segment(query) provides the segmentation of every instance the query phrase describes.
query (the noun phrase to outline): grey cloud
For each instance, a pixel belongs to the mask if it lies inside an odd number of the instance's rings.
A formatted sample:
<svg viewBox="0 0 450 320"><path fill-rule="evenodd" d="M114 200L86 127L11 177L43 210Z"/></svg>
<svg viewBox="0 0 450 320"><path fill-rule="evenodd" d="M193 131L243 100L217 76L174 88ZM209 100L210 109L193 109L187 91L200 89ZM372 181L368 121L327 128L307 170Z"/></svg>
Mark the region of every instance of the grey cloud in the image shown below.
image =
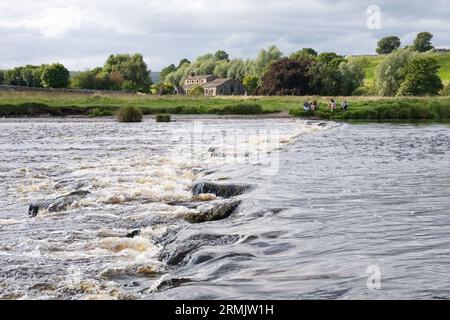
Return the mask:
<svg viewBox="0 0 450 320"><path fill-rule="evenodd" d="M401 0L397 1L380 0L376 2L363 0L320 0L316 1L308 0L213 0L130 0L126 1L74 0L69 2L61 0L1 0L0 8L0 69L31 63L35 64L61 61L74 71L101 65L109 54L123 52L141 52L153 71L186 57L192 59L201 54L219 49L227 50L232 56L245 58L255 56L261 48L275 43L286 54L303 47L313 47L320 51L334 51L344 54L359 53L373 53L378 39L387 35L399 35L404 42L410 42L417 32L426 30L435 33L435 45L441 47L450 46L448 0L412 1ZM379 5L382 11L382 30L368 30L366 26L366 8L373 4Z"/></svg>

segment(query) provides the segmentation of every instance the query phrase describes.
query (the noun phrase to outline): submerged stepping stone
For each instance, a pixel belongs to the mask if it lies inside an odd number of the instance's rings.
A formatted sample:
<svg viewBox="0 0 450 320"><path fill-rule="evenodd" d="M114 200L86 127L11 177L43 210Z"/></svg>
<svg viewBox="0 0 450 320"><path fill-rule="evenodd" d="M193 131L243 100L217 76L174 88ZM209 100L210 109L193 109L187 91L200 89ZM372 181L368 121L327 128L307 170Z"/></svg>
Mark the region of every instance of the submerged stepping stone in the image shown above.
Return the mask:
<svg viewBox="0 0 450 320"><path fill-rule="evenodd" d="M198 212L188 214L185 218L185 220L191 223L201 223L222 220L227 218L234 213L241 203L241 201L237 200L230 201L230 200L220 201L213 201L207 204L201 205L197 207Z"/></svg>
<svg viewBox="0 0 450 320"><path fill-rule="evenodd" d="M47 210L50 212L59 212L65 210L75 202L85 198L91 193L87 191L78 191L50 200L44 200L33 203L29 206L28 216L32 218L37 216L39 212L43 210Z"/></svg>
<svg viewBox="0 0 450 320"><path fill-rule="evenodd" d="M193 195L208 194L213 194L219 197L226 198L230 198L235 196L242 195L250 189L250 185L231 184L227 184L208 182L198 182L193 186L192 191Z"/></svg>

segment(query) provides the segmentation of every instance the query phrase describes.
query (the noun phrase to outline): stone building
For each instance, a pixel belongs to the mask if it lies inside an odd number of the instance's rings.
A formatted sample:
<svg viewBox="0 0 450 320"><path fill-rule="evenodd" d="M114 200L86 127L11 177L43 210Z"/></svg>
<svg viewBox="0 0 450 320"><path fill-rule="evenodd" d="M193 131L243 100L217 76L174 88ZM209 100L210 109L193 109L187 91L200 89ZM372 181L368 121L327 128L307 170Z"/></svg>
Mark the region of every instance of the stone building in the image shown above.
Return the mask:
<svg viewBox="0 0 450 320"><path fill-rule="evenodd" d="M184 94L189 95L189 91L195 86L200 86L204 88L205 92L205 96L235 95L245 95L246 90L240 81L234 79L228 78L219 78L213 75L201 75L197 76L191 75L186 78L182 87L176 90L178 94Z"/></svg>

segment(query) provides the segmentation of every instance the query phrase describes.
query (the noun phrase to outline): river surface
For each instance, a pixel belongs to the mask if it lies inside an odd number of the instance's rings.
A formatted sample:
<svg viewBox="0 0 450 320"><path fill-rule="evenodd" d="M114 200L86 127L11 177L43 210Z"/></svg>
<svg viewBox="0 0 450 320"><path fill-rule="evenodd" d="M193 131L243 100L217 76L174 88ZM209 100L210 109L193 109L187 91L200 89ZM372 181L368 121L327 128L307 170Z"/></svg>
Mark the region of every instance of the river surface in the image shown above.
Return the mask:
<svg viewBox="0 0 450 320"><path fill-rule="evenodd" d="M0 119L0 299L450 299L450 125L364 124L347 124L286 119L229 119L209 117L180 117L170 124L158 124L149 119L139 124L120 124L111 119ZM191 187L197 180L231 184L237 183L252 186L248 192L236 198L243 201L237 211L224 220L195 224L187 222L183 217L195 211L189 204L195 201L207 202L217 200L213 195L192 196ZM90 191L89 195L59 212L41 212L34 218L27 217L30 203L66 195L75 190ZM141 231L134 238L126 237L135 230Z"/></svg>

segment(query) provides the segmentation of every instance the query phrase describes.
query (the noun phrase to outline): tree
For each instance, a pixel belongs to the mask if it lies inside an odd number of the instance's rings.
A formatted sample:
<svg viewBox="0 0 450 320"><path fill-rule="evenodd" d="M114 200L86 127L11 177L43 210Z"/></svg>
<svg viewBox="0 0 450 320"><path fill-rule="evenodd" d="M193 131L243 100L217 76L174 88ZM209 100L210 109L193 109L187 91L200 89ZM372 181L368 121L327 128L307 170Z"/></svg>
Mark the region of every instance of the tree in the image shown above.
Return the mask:
<svg viewBox="0 0 450 320"><path fill-rule="evenodd" d="M16 68L9 70L6 71L4 75L4 82L6 85L17 86L25 86L25 84L23 80L21 75L23 67L16 67Z"/></svg>
<svg viewBox="0 0 450 320"><path fill-rule="evenodd" d="M128 89L133 88L133 91L137 88L137 91L148 92L151 84L151 80L150 71L141 54L136 54L132 55L128 54L119 54L117 55L111 55L106 62L103 68L104 72L109 75L114 71L119 72L122 76L124 80L127 84L126 86ZM130 83L131 81L133 85Z"/></svg>
<svg viewBox="0 0 450 320"><path fill-rule="evenodd" d="M121 89L126 92L130 92L135 93L141 91L149 91L147 90L142 90L142 87L141 87L136 83L132 81L128 80L125 80L123 83L122 87Z"/></svg>
<svg viewBox="0 0 450 320"><path fill-rule="evenodd" d="M215 54L214 57L215 59L221 61L219 60L224 60L228 61L229 59L229 54L222 50L218 50Z"/></svg>
<svg viewBox="0 0 450 320"><path fill-rule="evenodd" d="M442 88L443 90L443 85L438 73L440 66L436 59L428 56L417 55L411 59L402 71L404 75L404 80L397 95L404 96L402 95L411 96L437 95Z"/></svg>
<svg viewBox="0 0 450 320"><path fill-rule="evenodd" d="M376 89L379 95L384 96L395 96L404 80L404 76L403 68L407 65L410 60L416 53L410 48L403 48L405 49L400 49L387 56L377 67L375 71L375 83Z"/></svg>
<svg viewBox="0 0 450 320"><path fill-rule="evenodd" d="M191 68L192 68L191 64L184 63L178 70L169 74L165 77L165 82L171 83L172 85L176 86L181 85L187 75L191 72Z"/></svg>
<svg viewBox="0 0 450 320"><path fill-rule="evenodd" d="M106 77L107 87L110 90L122 90L125 83L125 81L128 81L134 84L131 87L133 88L133 90L124 90L127 91L138 91L142 88L136 82L124 79L124 77L121 72L117 71L113 71ZM146 91L145 89L141 91ZM130 86L130 84L127 85Z"/></svg>
<svg viewBox="0 0 450 320"><path fill-rule="evenodd" d="M421 52L425 52L434 49L434 48L431 42L433 36L434 35L429 32L423 32L419 33L414 41L413 46L413 50L416 51Z"/></svg>
<svg viewBox="0 0 450 320"><path fill-rule="evenodd" d="M377 42L378 47L375 51L379 54L389 54L396 50L396 49L400 48L401 44L401 43L400 39L396 36L389 36L391 37L386 37Z"/></svg>
<svg viewBox="0 0 450 320"><path fill-rule="evenodd" d="M177 68L177 70L181 68L184 64L191 64L191 60L190 62L189 60L185 58L181 60L180 60L179 64Z"/></svg>
<svg viewBox="0 0 450 320"><path fill-rule="evenodd" d="M246 88L248 92L250 95L254 95L257 94L258 89L260 85L260 82L258 77L247 75L243 80L243 84Z"/></svg>
<svg viewBox="0 0 450 320"><path fill-rule="evenodd" d="M175 89L175 88L172 84L168 83L159 83L151 86L151 93L154 95L169 95L174 93Z"/></svg>
<svg viewBox="0 0 450 320"><path fill-rule="evenodd" d="M265 95L306 95L309 91L309 69L313 61L307 59L297 60L285 58L272 64L268 72L263 77L260 92Z"/></svg>
<svg viewBox="0 0 450 320"><path fill-rule="evenodd" d="M328 95L337 95L341 93L342 75L339 69L340 64L346 61L344 57L340 56L335 53L331 52L326 52L320 54L317 58L315 63L311 66L309 70L310 82L310 89L313 93L317 94Z"/></svg>
<svg viewBox="0 0 450 320"><path fill-rule="evenodd" d="M203 96L205 92L204 88L202 86L196 85L189 90L189 96Z"/></svg>
<svg viewBox="0 0 450 320"><path fill-rule="evenodd" d="M70 80L70 73L63 65L59 63L48 65L43 69L42 78L42 85L46 88L65 88L69 86Z"/></svg>
<svg viewBox="0 0 450 320"><path fill-rule="evenodd" d="M42 87L42 73L44 66L38 66L28 65L21 67L17 67L11 70L8 70L4 75L3 82L7 85L19 86L36 87Z"/></svg>
<svg viewBox="0 0 450 320"><path fill-rule="evenodd" d="M30 87L42 87L42 75L45 68L45 65L40 66L26 65L25 67L21 68L21 78L25 86Z"/></svg>
<svg viewBox="0 0 450 320"><path fill-rule="evenodd" d="M291 54L290 59L296 59L305 58L310 58L310 59L318 56L318 54L314 49L310 48L304 48L300 50Z"/></svg>
<svg viewBox="0 0 450 320"><path fill-rule="evenodd" d="M171 73L176 71L177 69L175 65L173 64L172 64L167 67L163 68L160 73L160 82L163 83L165 82L165 79L167 75Z"/></svg>
<svg viewBox="0 0 450 320"><path fill-rule="evenodd" d="M227 60L219 60L216 65L213 74L216 76L220 78L226 78L228 74L229 66L229 61Z"/></svg>
<svg viewBox="0 0 450 320"><path fill-rule="evenodd" d="M252 70L251 74L260 78L267 72L270 67L272 63L279 61L282 58L283 54L276 46L271 46L266 50L261 50L258 56L254 62L253 63Z"/></svg>
<svg viewBox="0 0 450 320"><path fill-rule="evenodd" d="M0 70L0 85L3 85L4 81L4 72Z"/></svg>
<svg viewBox="0 0 450 320"><path fill-rule="evenodd" d="M80 89L95 89L96 83L96 78L95 74L91 71L87 71L85 72L81 72L74 76L74 77L71 81L71 85L69 85L73 88Z"/></svg>
<svg viewBox="0 0 450 320"><path fill-rule="evenodd" d="M342 62L339 66L339 70L341 74L341 82L340 86L341 90L341 95L346 96L352 95L353 92L358 88L363 86L365 77L366 69L369 63L368 59L363 57L355 57L347 59L349 60Z"/></svg>
<svg viewBox="0 0 450 320"><path fill-rule="evenodd" d="M229 62L228 67L227 77L230 78L235 79L242 82L244 80L245 76L251 73L251 61L249 60L243 61L245 60L239 59L234 59Z"/></svg>

